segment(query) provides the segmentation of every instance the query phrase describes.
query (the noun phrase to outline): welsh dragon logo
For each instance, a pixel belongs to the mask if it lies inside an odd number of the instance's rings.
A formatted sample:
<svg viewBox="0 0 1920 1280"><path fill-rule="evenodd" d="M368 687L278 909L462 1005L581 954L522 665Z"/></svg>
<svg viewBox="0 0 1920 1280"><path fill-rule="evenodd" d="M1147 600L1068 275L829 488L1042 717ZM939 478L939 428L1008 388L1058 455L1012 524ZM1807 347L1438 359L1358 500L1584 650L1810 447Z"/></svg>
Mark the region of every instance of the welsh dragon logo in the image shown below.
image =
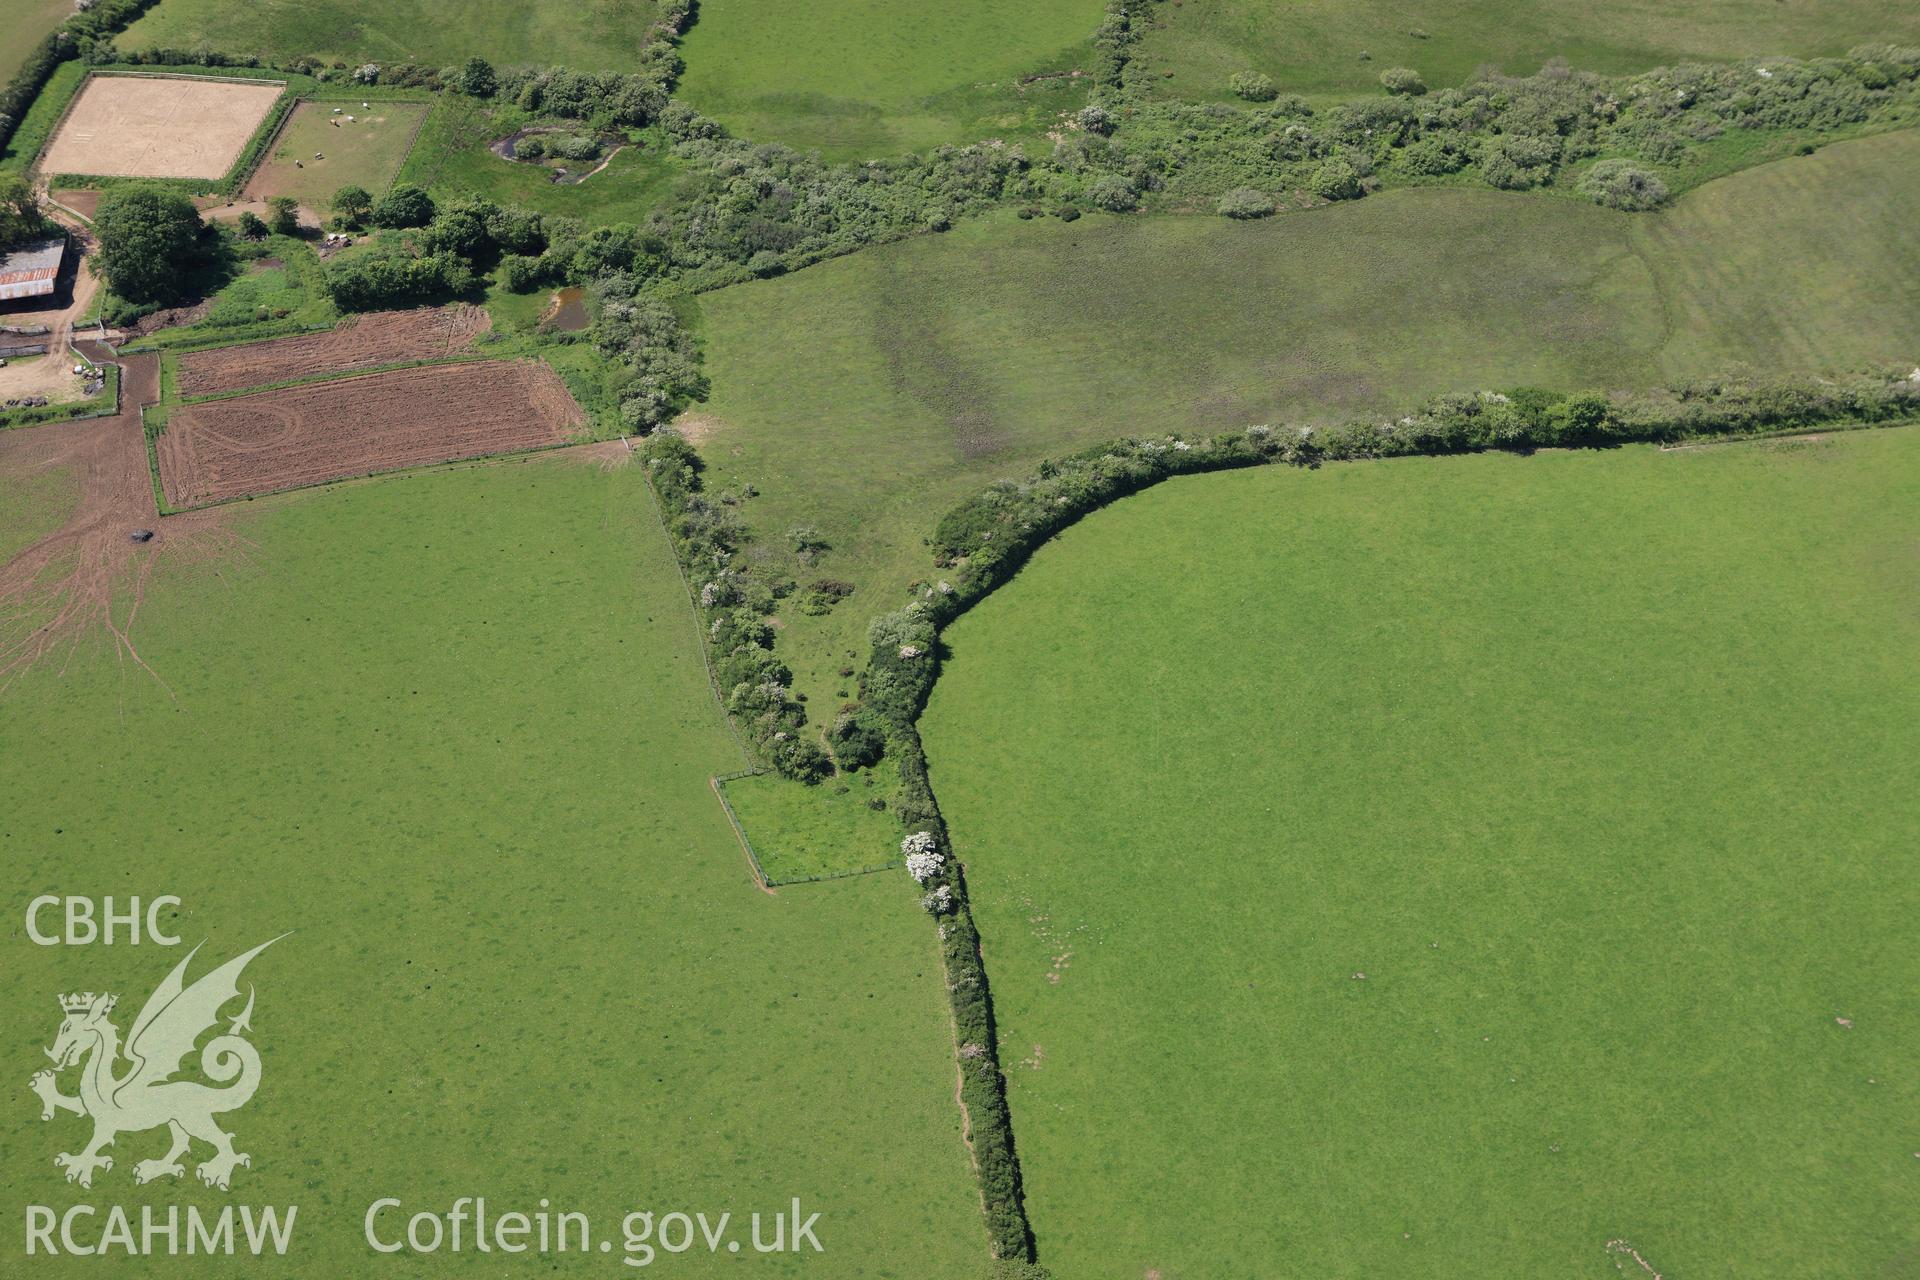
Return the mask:
<svg viewBox="0 0 1920 1280"><path fill-rule="evenodd" d="M214 1147L215 1155L197 1164L196 1175L205 1184L227 1191L235 1167L251 1165L250 1155L234 1150L233 1138L216 1123L215 1117L241 1108L253 1097L262 1075L259 1053L241 1033L249 1031L255 993L249 984L246 1006L199 1051L200 1072L223 1088L174 1078L202 1035L217 1025L221 1008L239 996L238 981L244 967L277 938L244 953L187 985L184 977L198 946L170 972L141 1008L123 1045L111 1017L118 997L90 992L60 996L64 1018L53 1046L45 1051L55 1065L34 1075L29 1086L41 1098L43 1122L64 1110L94 1121L93 1137L81 1153L59 1153L54 1161L69 1181L90 1188L95 1170L111 1171L114 1161L102 1153L120 1134L167 1126L172 1144L163 1157L138 1161L132 1170L137 1184L185 1174L181 1161L195 1138ZM77 1097L60 1093L56 1073L81 1065ZM123 1055L129 1066L116 1072Z"/></svg>

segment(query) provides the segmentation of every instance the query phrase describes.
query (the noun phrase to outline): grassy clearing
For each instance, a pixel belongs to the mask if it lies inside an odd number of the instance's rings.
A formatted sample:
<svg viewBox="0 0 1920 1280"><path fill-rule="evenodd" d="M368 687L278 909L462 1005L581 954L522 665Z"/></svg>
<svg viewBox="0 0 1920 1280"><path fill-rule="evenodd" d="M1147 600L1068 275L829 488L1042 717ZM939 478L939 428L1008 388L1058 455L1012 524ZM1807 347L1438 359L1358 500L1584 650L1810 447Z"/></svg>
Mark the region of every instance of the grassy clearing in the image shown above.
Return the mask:
<svg viewBox="0 0 1920 1280"><path fill-rule="evenodd" d="M938 960L909 884L882 876L770 900L752 886L706 776L738 764L706 686L684 595L639 475L548 458L357 483L233 511L241 554L163 568L149 581L134 637L166 688L104 647L35 669L8 691L0 727L1 846L23 892L180 894L187 937L224 956L289 928L299 931L255 963L264 1087L233 1125L253 1157L232 1196L301 1208L286 1275L323 1278L365 1268L361 1215L382 1194L442 1212L456 1195L580 1208L617 1244L619 1216L635 1208L766 1211L803 1197L838 1274L977 1276L982 1245L976 1194L959 1137ZM52 993L77 987L123 990L128 1010L179 956L150 948L43 949L13 930L4 1019L14 1060L32 1062L58 1023ZM134 1187L127 1170L152 1137L122 1137L115 1169L87 1192L63 1183L50 1159L77 1131L20 1106L3 1123L0 1189L13 1203L223 1204L233 1197L187 1185ZM139 1260L45 1261L47 1274L146 1275ZM408 1275L470 1274L471 1252L410 1259ZM549 1256L559 1275L607 1275L598 1253ZM687 1275L741 1274L737 1258L676 1258ZM754 1258L754 1274L795 1275L798 1264Z"/></svg>
<svg viewBox="0 0 1920 1280"><path fill-rule="evenodd" d="M1920 1097L1900 1066L1920 1050L1920 1021L1904 998L1920 977L1906 934L1920 895L1909 852L1920 806L1904 775L1920 746L1919 434L1909 429L1804 443L1389 462L1176 480L1090 518L946 635L954 651L922 726L990 960L1033 1223L1044 1258L1063 1273L1255 1275L1258 1257L1316 1276L1610 1275L1604 1242L1624 1236L1665 1274L1879 1275L1912 1255L1912 1146L1904 1124Z"/></svg>
<svg viewBox="0 0 1920 1280"><path fill-rule="evenodd" d="M905 0L831 0L801 7L769 0L706 0L682 44L686 65L679 94L741 136L820 150L831 158L863 159L1011 132L1032 132L1055 112L1084 104L1086 82L1067 78L1020 84L1023 76L1070 71L1084 59L1103 10L1098 0L992 0L931 8Z"/></svg>
<svg viewBox="0 0 1920 1280"><path fill-rule="evenodd" d="M40 41L75 10L70 0L9 0L4 26L0 26L0 84L10 80Z"/></svg>
<svg viewBox="0 0 1920 1280"><path fill-rule="evenodd" d="M1517 6L1509 0L1458 0L1415 8L1385 9L1348 0L1306 0L1283 8L1255 0L1221 0L1217 3L1161 4L1155 8L1155 25L1141 45L1141 57L1169 93L1188 98L1229 97L1228 77L1248 69L1270 75L1286 92L1329 93L1375 88L1382 68L1412 66L1434 86L1455 85L1486 63L1516 74L1529 74L1554 57L1564 58L1578 68L1607 72L1631 72L1690 59L1721 60L1760 55L1832 56L1863 42L1911 43L1920 38L1920 17L1908 7L1867 0L1820 0L1788 6L1769 0L1719 0L1705 5L1649 6L1629 0L1554 0Z"/></svg>
<svg viewBox="0 0 1920 1280"><path fill-rule="evenodd" d="M400 0L376 7L350 0L171 0L153 8L121 37L119 43L127 49L212 47L231 54L252 54L279 63L310 55L328 61L391 63L405 61L431 66L455 65L477 54L502 66L559 65L586 71L632 71L654 13L650 0L590 0L584 5L550 0L473 0L452 6L432 0Z"/></svg>
<svg viewBox="0 0 1920 1280"><path fill-rule="evenodd" d="M869 808L869 800L888 801L898 787L898 773L887 760L873 768L845 774L814 787L798 786L770 773L734 779L721 785L770 882L780 884L886 865L896 859L900 824L891 812Z"/></svg>
<svg viewBox="0 0 1920 1280"><path fill-rule="evenodd" d="M761 536L753 552L798 578L825 572L858 585L860 594L823 619L789 609L779 646L803 690L823 706L838 686L834 671L865 654L864 624L925 568L921 541L933 516L996 477L1018 475L1045 454L1125 434L1395 412L1434 392L1504 385L1634 387L1743 360L1759 367L1813 368L1920 355L1920 240L1903 218L1920 194L1920 135L1905 133L1852 142L1710 184L1659 215L1625 215L1575 201L1456 189L1406 190L1250 225L1214 218L1087 217L1077 222L992 220L702 298L714 397L695 420L715 491L759 489L743 510ZM833 544L818 569L787 563L781 535L805 523Z"/></svg>
<svg viewBox="0 0 1920 1280"><path fill-rule="evenodd" d="M422 186L440 197L477 196L546 213L575 217L594 224L617 222L638 223L670 191L673 178L681 171L658 130L643 131L638 143L628 143L607 161L605 168L577 184L555 184L548 170L536 164L510 161L492 152L488 145L525 127L551 122L504 105L489 106L451 93L440 97L400 175L402 180Z"/></svg>
<svg viewBox="0 0 1920 1280"><path fill-rule="evenodd" d="M254 200L286 195L323 214L330 210L333 194L345 185L357 185L378 196L386 191L400 169L429 107L428 103L383 101L362 108L359 100L307 101L297 105L274 143L271 152L246 187L245 198Z"/></svg>
<svg viewBox="0 0 1920 1280"><path fill-rule="evenodd" d="M75 480L67 468L57 468L5 477L8 500L0 509L0 564L57 528L74 507L76 499Z"/></svg>

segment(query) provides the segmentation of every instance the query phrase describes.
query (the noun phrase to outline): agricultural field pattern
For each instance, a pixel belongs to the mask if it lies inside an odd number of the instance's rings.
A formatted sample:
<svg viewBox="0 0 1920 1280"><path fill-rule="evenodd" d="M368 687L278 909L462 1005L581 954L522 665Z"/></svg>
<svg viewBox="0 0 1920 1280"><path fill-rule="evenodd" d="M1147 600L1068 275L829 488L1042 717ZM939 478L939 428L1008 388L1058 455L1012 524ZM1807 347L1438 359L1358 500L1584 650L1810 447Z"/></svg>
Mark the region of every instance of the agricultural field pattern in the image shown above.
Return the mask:
<svg viewBox="0 0 1920 1280"><path fill-rule="evenodd" d="M9 0L0 16L0 857L11 874L0 1007L0 1276L7 1280L699 1277L900 1280L1920 1280L1920 293L1920 11L1875 0L1457 0L1421 7L1247 0L587 0Z"/></svg>

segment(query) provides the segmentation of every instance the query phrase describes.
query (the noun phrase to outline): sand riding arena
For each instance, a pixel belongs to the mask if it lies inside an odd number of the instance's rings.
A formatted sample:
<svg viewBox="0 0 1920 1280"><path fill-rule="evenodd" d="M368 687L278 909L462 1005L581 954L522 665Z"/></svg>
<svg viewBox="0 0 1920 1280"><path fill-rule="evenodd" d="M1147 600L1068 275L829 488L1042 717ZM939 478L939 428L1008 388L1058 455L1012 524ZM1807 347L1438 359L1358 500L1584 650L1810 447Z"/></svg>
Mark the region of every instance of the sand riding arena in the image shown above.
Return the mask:
<svg viewBox="0 0 1920 1280"><path fill-rule="evenodd" d="M531 450L567 443L587 421L560 378L543 362L495 360L413 367L175 406L155 447L167 506L179 510L369 474L493 454Z"/></svg>
<svg viewBox="0 0 1920 1280"><path fill-rule="evenodd" d="M106 176L217 179L226 176L286 86L277 82L94 73L87 79L39 162L43 173Z"/></svg>

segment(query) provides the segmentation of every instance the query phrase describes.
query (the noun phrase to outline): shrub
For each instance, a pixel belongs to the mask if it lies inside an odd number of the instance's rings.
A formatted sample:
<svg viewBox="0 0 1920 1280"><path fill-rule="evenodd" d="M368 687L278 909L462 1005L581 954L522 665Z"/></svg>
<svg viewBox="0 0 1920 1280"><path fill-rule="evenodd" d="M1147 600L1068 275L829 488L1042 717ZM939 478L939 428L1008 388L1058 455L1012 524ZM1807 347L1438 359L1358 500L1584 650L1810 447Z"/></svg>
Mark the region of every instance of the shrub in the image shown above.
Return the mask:
<svg viewBox="0 0 1920 1280"><path fill-rule="evenodd" d="M844 770L871 766L882 757L885 747L884 729L870 718L856 712L849 712L838 717L828 732L828 741L839 764Z"/></svg>
<svg viewBox="0 0 1920 1280"><path fill-rule="evenodd" d="M1592 166L1579 181L1578 190L1601 205L1617 209L1637 211L1655 208L1667 200L1670 193L1658 177L1625 159L1603 159Z"/></svg>
<svg viewBox="0 0 1920 1280"><path fill-rule="evenodd" d="M577 162L589 161L597 158L600 153L600 145L596 139L583 135L563 134L548 138L546 150L549 154L559 158Z"/></svg>
<svg viewBox="0 0 1920 1280"><path fill-rule="evenodd" d="M1229 87L1235 95L1245 100L1255 102L1271 102L1277 97L1278 90L1273 80L1264 74L1253 72L1237 72L1230 77Z"/></svg>
<svg viewBox="0 0 1920 1280"><path fill-rule="evenodd" d="M1364 192L1360 174L1353 164L1345 159L1335 158L1324 162L1313 171L1307 186L1315 195L1330 201L1359 198Z"/></svg>
<svg viewBox="0 0 1920 1280"><path fill-rule="evenodd" d="M1421 138L1394 153L1394 164L1404 172L1418 176L1438 176L1455 172L1464 167L1469 158L1465 151L1449 141L1441 138Z"/></svg>
<svg viewBox="0 0 1920 1280"><path fill-rule="evenodd" d="M1101 136L1107 136L1112 134L1118 122L1114 114L1101 104L1091 102L1078 113L1078 123L1088 133Z"/></svg>
<svg viewBox="0 0 1920 1280"><path fill-rule="evenodd" d="M1481 174L1492 186L1512 190L1527 189L1550 181L1559 155L1558 141L1530 135L1514 134L1495 137L1482 154Z"/></svg>
<svg viewBox="0 0 1920 1280"><path fill-rule="evenodd" d="M268 211L267 224L275 234L290 236L297 235L300 229L297 201L287 196L277 196L269 199L267 203Z"/></svg>
<svg viewBox="0 0 1920 1280"><path fill-rule="evenodd" d="M499 85L497 75L491 64L482 58L476 56L468 58L452 82L457 91L472 97L490 98L497 92Z"/></svg>
<svg viewBox="0 0 1920 1280"><path fill-rule="evenodd" d="M517 140L513 145L514 158L524 160L539 160L547 154L547 144L542 135L531 134Z"/></svg>
<svg viewBox="0 0 1920 1280"><path fill-rule="evenodd" d="M1096 178L1087 186L1086 197L1095 207L1111 212L1126 212L1137 208L1139 194L1134 184L1126 178L1116 174L1103 174Z"/></svg>
<svg viewBox="0 0 1920 1280"><path fill-rule="evenodd" d="M477 283L467 263L451 253L443 252L416 257L396 247L384 251L340 260L329 265L324 286L329 298L344 311L380 310L436 302L473 291Z"/></svg>
<svg viewBox="0 0 1920 1280"><path fill-rule="evenodd" d="M1217 205L1217 212L1224 216L1237 219L1251 219L1269 216L1275 212L1274 201L1263 192L1247 187L1239 187L1229 191L1222 196Z"/></svg>
<svg viewBox="0 0 1920 1280"><path fill-rule="evenodd" d="M790 529L785 537L790 549L803 563L811 564L832 547L830 542L813 526L802 525Z"/></svg>
<svg viewBox="0 0 1920 1280"><path fill-rule="evenodd" d="M370 219L374 226L389 228L403 228L424 226L433 219L436 207L430 196L419 187L409 184L397 184L372 207Z"/></svg>
<svg viewBox="0 0 1920 1280"><path fill-rule="evenodd" d="M1416 96L1424 95L1427 91L1427 85L1417 71L1404 67L1388 68L1380 74L1379 81L1388 93L1393 95Z"/></svg>
<svg viewBox="0 0 1920 1280"><path fill-rule="evenodd" d="M457 205L441 210L420 238L421 245L429 252L448 252L473 262L491 258L494 248L493 240L487 229L483 213L480 209L470 205Z"/></svg>
<svg viewBox="0 0 1920 1280"><path fill-rule="evenodd" d="M269 233L269 226L251 211L242 211L237 220L237 230L239 235L248 240L263 240Z"/></svg>
<svg viewBox="0 0 1920 1280"><path fill-rule="evenodd" d="M503 281L510 291L519 294L532 292L546 282L546 264L542 258L526 255L515 254L505 256L501 263Z"/></svg>
<svg viewBox="0 0 1920 1280"><path fill-rule="evenodd" d="M31 185L18 174L0 174L0 249L39 237L45 233L47 223L40 210L37 198Z"/></svg>
<svg viewBox="0 0 1920 1280"><path fill-rule="evenodd" d="M352 184L340 187L331 198L331 208L342 225L351 228L363 227L372 216L374 205L373 196L362 187Z"/></svg>

